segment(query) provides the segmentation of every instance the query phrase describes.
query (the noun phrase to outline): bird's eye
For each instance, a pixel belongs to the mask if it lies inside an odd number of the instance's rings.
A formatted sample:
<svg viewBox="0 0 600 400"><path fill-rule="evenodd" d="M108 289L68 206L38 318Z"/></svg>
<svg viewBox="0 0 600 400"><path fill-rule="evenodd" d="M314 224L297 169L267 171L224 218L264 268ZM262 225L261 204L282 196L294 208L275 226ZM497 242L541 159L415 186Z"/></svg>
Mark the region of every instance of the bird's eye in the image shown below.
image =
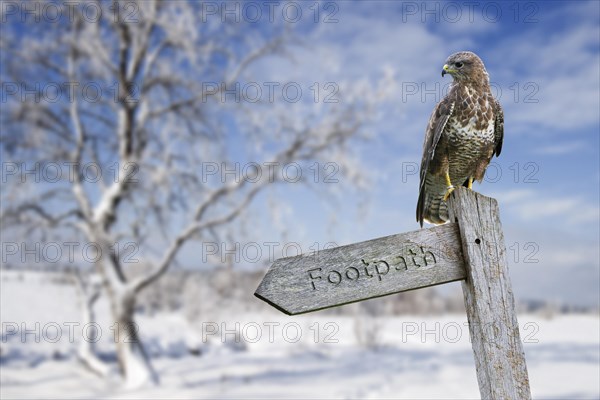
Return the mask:
<svg viewBox="0 0 600 400"><path fill-rule="evenodd" d="M456 62L455 64L457 68L459 68L463 67L463 63L461 62Z"/></svg>

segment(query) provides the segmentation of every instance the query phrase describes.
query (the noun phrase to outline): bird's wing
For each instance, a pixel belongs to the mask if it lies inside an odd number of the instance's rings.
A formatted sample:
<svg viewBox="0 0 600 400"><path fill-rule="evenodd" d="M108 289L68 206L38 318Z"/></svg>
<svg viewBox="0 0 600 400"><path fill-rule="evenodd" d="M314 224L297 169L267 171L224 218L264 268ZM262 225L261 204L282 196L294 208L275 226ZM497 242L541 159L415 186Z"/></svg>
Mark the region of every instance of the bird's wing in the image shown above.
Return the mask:
<svg viewBox="0 0 600 400"><path fill-rule="evenodd" d="M423 210L425 198L424 194L425 188L425 180L429 167L430 162L434 158L436 148L442 133L447 123L453 112L455 104L454 100L447 96L438 103L432 113L427 128L423 148L423 155L421 163L420 175L419 196L416 213L417 220L422 226L423 220Z"/></svg>
<svg viewBox="0 0 600 400"><path fill-rule="evenodd" d="M494 112L495 118L494 137L495 141L494 146L494 151L497 157L500 155L502 149L504 132L504 117L503 110L498 100L494 99Z"/></svg>
<svg viewBox="0 0 600 400"><path fill-rule="evenodd" d="M447 97L437 104L430 118L426 132L423 148L423 155L421 163L420 176L420 188L422 188L424 184L426 175L431 161L434 157L436 148L442 133L453 111L455 102Z"/></svg>

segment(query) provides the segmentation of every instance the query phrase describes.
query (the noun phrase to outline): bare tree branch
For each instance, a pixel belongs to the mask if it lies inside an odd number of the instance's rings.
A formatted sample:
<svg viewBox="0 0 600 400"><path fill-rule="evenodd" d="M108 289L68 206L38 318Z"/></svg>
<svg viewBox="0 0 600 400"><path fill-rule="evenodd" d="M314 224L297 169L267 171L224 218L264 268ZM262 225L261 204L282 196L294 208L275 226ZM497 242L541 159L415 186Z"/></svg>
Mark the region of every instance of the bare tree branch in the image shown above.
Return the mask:
<svg viewBox="0 0 600 400"><path fill-rule="evenodd" d="M48 43L32 44L34 37L23 25L12 31L15 45L1 39L2 50L10 54L0 60L0 73L29 88L56 78L81 85L91 83L109 89L111 95L91 103L80 90L70 98L57 102L12 100L2 115L10 130L1 144L7 147L12 158L61 163L73 167L73 177L34 186L42 195L32 196L24 190L10 190L11 205L2 209L1 221L3 232L16 221L24 231L41 229L61 235L67 227L100 248L103 256L95 265L110 303L112 316L119 327L118 333L137 339L133 326L137 293L160 278L173 265L180 261L183 245L198 238L215 237L244 218L256 196L282 181L281 168L289 163L327 159L332 149L340 149L360 131L368 101L360 97L332 107L323 105L315 114L299 105L262 103L213 101L240 80L253 77L254 67L271 55L282 56L291 36L275 27L263 31L242 23L203 24L192 3L176 2L139 2L139 21L130 24L121 13L105 12L100 23L89 23L76 6L74 17L60 29L52 30ZM275 176L263 176L257 181L250 179L251 170L237 175L234 183L221 178L207 181L200 177L202 166L217 159L225 166L249 161L277 166ZM136 369L151 370L140 340L134 344L117 343L117 357L125 378L130 380ZM139 256L149 268L134 276L113 246L121 240L134 241L140 247ZM104 175L95 180L85 175L84 164L95 163ZM118 9L122 2L95 2L105 11ZM11 189L24 189L17 177L6 184ZM218 89L203 87L206 81L219 82Z"/></svg>

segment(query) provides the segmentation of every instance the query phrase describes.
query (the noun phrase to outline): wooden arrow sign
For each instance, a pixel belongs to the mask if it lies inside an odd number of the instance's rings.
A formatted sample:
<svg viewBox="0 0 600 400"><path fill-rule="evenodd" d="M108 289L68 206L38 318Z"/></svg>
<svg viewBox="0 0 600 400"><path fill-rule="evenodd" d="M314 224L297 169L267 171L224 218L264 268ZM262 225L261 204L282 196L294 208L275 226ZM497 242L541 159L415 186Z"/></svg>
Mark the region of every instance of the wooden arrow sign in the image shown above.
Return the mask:
<svg viewBox="0 0 600 400"><path fill-rule="evenodd" d="M457 224L452 223L427 229L384 237L363 242L320 251L313 254L279 259L274 262L256 291L254 295L287 314L292 315L309 312L391 294L464 279L466 275L459 232Z"/></svg>
<svg viewBox="0 0 600 400"><path fill-rule="evenodd" d="M451 195L448 202L450 220L456 222L427 229L390 236L322 251L309 255L279 259L271 267L255 292L256 296L287 314L299 314L367 299L458 280L462 280L463 291L481 398L489 399L531 399L527 369L521 342L506 257L506 251L497 202L460 186Z"/></svg>

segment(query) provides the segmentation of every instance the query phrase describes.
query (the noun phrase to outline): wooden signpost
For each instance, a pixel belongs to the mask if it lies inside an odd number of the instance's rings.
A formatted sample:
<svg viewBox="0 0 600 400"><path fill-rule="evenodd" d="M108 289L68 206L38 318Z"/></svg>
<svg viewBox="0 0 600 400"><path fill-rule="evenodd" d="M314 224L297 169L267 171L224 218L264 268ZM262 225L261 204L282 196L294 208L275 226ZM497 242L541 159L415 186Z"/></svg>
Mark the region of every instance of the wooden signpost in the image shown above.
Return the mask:
<svg viewBox="0 0 600 400"><path fill-rule="evenodd" d="M292 315L309 312L400 292L461 280L481 397L485 399L531 399L526 364L518 327L512 290L508 273L505 244L496 201L465 188L457 188L448 201L450 222L443 225L321 251L313 254L280 259L275 261L256 290L255 295L286 314Z"/></svg>

